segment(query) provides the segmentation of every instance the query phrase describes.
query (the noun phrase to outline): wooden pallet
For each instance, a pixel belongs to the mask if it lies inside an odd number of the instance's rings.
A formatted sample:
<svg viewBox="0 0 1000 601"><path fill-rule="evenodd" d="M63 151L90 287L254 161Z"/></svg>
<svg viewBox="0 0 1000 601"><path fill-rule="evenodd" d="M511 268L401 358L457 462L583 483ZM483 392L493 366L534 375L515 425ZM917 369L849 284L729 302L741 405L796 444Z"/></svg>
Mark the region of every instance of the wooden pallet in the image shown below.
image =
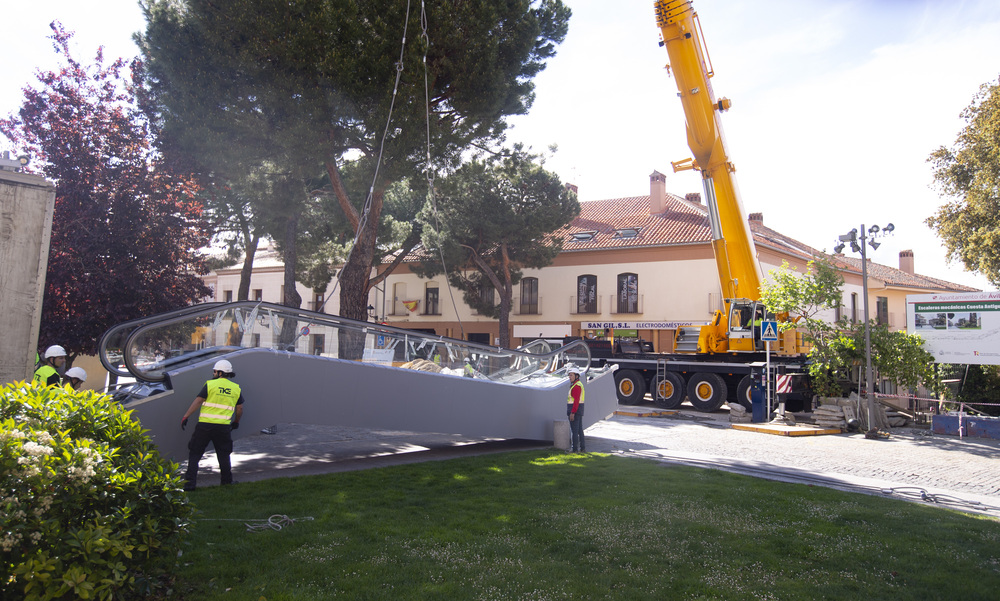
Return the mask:
<svg viewBox="0 0 1000 601"><path fill-rule="evenodd" d="M824 428L813 425L805 424L790 425L762 423L738 423L731 426L734 429L762 433L786 436L807 436L833 434L840 434L843 430L836 428Z"/></svg>
<svg viewBox="0 0 1000 601"><path fill-rule="evenodd" d="M615 415L638 417L663 417L677 414L679 411L648 408L632 408L630 409L619 409L614 412Z"/></svg>

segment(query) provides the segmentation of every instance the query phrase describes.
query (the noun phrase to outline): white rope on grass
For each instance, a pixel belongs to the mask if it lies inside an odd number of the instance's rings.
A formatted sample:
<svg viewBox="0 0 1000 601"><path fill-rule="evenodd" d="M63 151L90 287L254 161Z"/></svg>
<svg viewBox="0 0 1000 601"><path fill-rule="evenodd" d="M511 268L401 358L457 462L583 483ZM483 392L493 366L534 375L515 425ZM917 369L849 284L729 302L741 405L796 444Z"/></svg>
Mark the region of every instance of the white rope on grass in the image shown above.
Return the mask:
<svg viewBox="0 0 1000 601"><path fill-rule="evenodd" d="M280 531L285 527L301 521L312 521L315 519L310 516L298 518L292 518L283 514L275 514L266 519L219 518L217 519L204 519L198 521L232 521L243 522L246 527L246 532L256 532L266 530Z"/></svg>
<svg viewBox="0 0 1000 601"><path fill-rule="evenodd" d="M314 517L291 518L286 515L276 514L271 516L266 520L252 520L245 523L248 532L255 532L268 529L278 531L282 530L284 526L289 526L299 521L312 521Z"/></svg>

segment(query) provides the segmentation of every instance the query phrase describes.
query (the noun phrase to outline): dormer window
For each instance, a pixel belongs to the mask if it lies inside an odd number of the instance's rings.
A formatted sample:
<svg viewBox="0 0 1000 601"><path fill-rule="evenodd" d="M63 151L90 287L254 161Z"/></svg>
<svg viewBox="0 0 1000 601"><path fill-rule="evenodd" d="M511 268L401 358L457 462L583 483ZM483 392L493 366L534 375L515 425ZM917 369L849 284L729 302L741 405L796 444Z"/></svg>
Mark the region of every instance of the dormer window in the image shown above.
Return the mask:
<svg viewBox="0 0 1000 601"><path fill-rule="evenodd" d="M640 232L640 228L621 228L615 230L613 238L621 239L636 238Z"/></svg>
<svg viewBox="0 0 1000 601"><path fill-rule="evenodd" d="M584 232L578 232L571 234L571 241L578 242L583 242L592 240L596 234L596 231L586 231Z"/></svg>

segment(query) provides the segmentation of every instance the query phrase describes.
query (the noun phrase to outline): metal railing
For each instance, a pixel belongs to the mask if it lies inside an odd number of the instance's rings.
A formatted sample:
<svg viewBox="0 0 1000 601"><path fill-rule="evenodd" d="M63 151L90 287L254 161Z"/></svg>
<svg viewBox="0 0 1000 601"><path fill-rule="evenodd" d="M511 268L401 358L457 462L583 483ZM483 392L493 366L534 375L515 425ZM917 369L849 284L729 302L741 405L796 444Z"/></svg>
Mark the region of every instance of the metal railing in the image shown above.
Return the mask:
<svg viewBox="0 0 1000 601"><path fill-rule="evenodd" d="M590 352L585 342L575 341L554 350L539 341L520 349L507 349L388 326L256 301L199 305L118 325L102 337L99 355L109 371L147 381L163 381L168 371L247 348L263 348L286 353L313 354L314 344L322 336L322 357L373 363L520 384L541 376L564 375L568 364L589 368Z"/></svg>

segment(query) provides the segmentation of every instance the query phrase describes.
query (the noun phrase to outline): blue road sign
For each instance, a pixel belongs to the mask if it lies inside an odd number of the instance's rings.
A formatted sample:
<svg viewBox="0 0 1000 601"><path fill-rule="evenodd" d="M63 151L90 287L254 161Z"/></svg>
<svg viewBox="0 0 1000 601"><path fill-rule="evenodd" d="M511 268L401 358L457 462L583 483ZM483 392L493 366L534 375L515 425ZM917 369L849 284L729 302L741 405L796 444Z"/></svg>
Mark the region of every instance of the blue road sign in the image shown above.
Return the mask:
<svg viewBox="0 0 1000 601"><path fill-rule="evenodd" d="M766 342L777 341L778 339L778 327L776 321L763 321L761 325L761 340Z"/></svg>

